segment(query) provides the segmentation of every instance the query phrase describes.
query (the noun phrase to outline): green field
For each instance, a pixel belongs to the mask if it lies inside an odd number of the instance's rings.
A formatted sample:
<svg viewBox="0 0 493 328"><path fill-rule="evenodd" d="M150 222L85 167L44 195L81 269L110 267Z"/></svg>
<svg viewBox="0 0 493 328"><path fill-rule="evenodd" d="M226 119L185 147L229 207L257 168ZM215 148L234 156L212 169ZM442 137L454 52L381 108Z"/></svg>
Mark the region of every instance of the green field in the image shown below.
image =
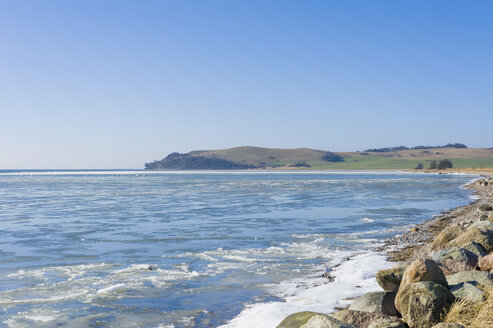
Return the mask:
<svg viewBox="0 0 493 328"><path fill-rule="evenodd" d="M429 165L429 160L407 159L393 157L371 156L354 156L356 157L346 158L344 162L333 162L319 161L307 162L307 164L311 165L310 169L414 169L418 163L423 163L425 170ZM454 168L493 168L493 158L466 159L460 158L450 158Z"/></svg>
<svg viewBox="0 0 493 328"><path fill-rule="evenodd" d="M493 158L471 159L467 159L459 158L457 159L451 159L452 162L454 166L454 168L493 168Z"/></svg>

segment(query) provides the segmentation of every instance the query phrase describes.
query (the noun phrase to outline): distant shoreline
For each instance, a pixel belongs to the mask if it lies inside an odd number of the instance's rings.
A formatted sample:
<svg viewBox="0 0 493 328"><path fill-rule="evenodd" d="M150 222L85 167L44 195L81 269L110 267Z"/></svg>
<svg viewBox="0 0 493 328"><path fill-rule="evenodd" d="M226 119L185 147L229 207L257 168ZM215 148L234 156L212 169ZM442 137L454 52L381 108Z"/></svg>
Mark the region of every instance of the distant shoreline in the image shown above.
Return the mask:
<svg viewBox="0 0 493 328"><path fill-rule="evenodd" d="M160 160L155 160L145 164L146 170L234 170L257 169L271 170L275 169L290 170L324 170L328 169L335 170L412 170L416 168L426 169L446 161L455 169L493 169L493 148L464 148L448 147L403 149L400 147L376 149L360 152L334 152L307 148L285 149L244 146L226 149L192 151L187 153L172 153ZM451 166L441 165L445 168Z"/></svg>

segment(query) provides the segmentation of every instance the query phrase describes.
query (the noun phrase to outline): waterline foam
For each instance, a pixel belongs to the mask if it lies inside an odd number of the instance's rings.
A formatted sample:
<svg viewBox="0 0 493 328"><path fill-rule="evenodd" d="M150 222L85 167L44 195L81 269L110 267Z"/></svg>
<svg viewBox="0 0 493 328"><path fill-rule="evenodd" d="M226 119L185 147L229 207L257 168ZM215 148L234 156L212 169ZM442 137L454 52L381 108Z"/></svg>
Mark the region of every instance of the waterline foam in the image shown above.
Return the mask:
<svg viewBox="0 0 493 328"><path fill-rule="evenodd" d="M380 270L392 267L383 254L368 252L353 257L340 265L330 273L335 276L334 281L328 282L326 278L311 279L314 286L310 288L302 287L289 282L282 283L279 287L278 295L282 297L284 302L273 302L247 305L245 309L235 318L221 327L226 328L248 328L252 327L263 328L270 328L275 327L287 316L293 313L303 311L310 311L324 313L330 313L335 311L335 307L342 307L351 302L343 300L370 292L380 290L374 275Z"/></svg>

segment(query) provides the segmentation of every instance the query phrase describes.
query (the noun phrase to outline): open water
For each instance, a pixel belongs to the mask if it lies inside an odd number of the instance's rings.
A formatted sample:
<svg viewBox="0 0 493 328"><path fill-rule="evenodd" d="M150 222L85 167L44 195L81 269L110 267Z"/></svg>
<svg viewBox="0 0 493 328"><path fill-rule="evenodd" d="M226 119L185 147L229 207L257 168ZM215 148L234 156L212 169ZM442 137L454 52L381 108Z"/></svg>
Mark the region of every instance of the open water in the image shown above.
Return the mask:
<svg viewBox="0 0 493 328"><path fill-rule="evenodd" d="M443 210L467 203L472 192L459 187L474 178L470 176L381 172L252 171L206 172L81 171L0 171L0 327L207 327L275 327L287 314L302 310L327 311L344 304L343 298L378 289L373 277L376 270L389 266L384 256L371 250L385 239L404 232L414 224L428 219ZM331 282L322 276L327 271L336 278Z"/></svg>

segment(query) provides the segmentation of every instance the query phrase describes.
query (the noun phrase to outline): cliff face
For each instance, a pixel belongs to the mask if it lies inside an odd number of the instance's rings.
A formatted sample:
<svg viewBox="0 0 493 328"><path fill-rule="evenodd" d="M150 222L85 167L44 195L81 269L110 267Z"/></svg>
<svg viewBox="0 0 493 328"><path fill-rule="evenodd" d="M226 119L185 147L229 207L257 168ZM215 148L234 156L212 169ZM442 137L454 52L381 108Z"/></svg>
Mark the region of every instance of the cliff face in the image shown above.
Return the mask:
<svg viewBox="0 0 493 328"><path fill-rule="evenodd" d="M145 164L145 168L149 170L169 169L174 170L221 170L244 169L249 169L258 168L258 166L249 164L237 163L225 159L214 157L206 157L198 155L173 153L161 160Z"/></svg>

